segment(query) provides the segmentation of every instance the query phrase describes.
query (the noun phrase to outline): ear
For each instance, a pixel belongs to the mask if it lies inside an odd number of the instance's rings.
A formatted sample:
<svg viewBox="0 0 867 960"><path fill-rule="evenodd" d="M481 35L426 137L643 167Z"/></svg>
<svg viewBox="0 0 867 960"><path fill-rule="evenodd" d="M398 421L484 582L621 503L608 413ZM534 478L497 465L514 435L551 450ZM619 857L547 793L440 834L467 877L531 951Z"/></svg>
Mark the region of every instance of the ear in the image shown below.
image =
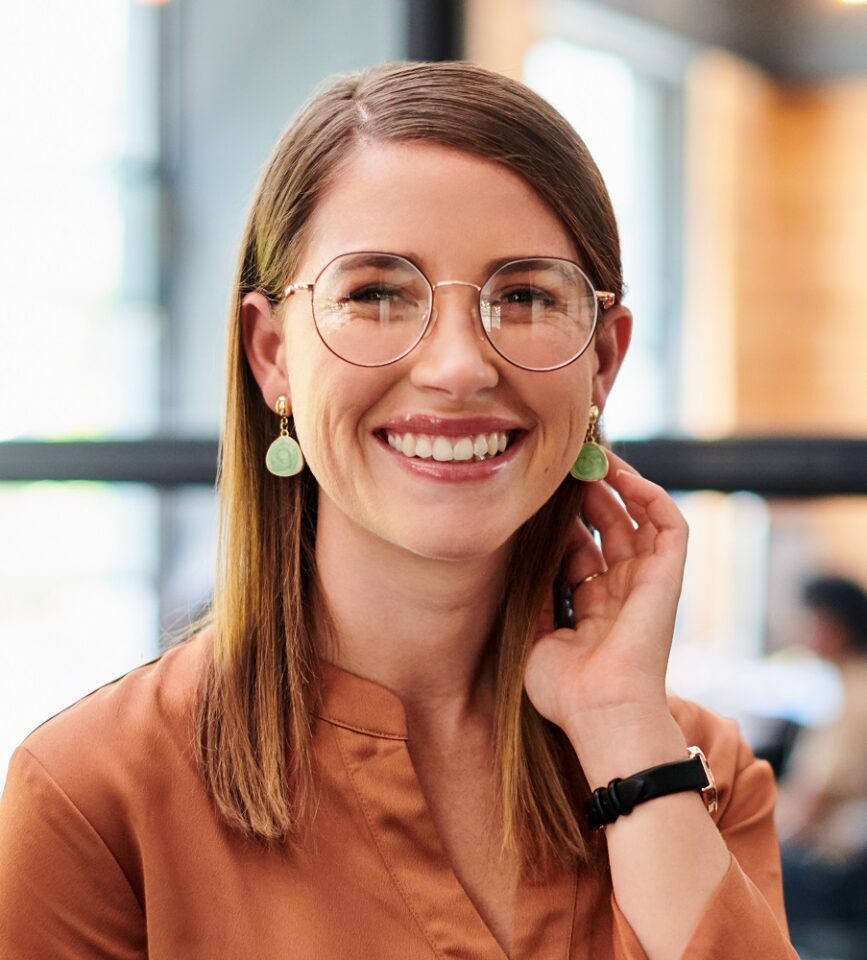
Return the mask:
<svg viewBox="0 0 867 960"><path fill-rule="evenodd" d="M282 328L279 318L275 314L269 300L258 291L245 294L241 304L241 327L243 347L251 370L269 407L273 412L279 395L289 395L289 387L285 361L285 347Z"/></svg>
<svg viewBox="0 0 867 960"><path fill-rule="evenodd" d="M593 381L592 397L597 406L602 411L630 343L632 331L632 315L630 309L618 304L605 311L600 323L600 327L595 339L597 365Z"/></svg>

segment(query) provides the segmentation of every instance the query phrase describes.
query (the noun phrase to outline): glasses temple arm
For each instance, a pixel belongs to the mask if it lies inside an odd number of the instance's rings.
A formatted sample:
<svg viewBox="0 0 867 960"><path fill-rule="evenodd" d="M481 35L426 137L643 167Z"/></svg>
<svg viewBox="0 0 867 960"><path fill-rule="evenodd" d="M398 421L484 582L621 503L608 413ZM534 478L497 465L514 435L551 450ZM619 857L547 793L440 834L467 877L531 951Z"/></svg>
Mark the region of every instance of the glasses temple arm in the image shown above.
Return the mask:
<svg viewBox="0 0 867 960"><path fill-rule="evenodd" d="M284 288L278 299L279 300L285 299L297 292L301 290L312 289L314 285L313 282L306 282L300 283L291 284Z"/></svg>

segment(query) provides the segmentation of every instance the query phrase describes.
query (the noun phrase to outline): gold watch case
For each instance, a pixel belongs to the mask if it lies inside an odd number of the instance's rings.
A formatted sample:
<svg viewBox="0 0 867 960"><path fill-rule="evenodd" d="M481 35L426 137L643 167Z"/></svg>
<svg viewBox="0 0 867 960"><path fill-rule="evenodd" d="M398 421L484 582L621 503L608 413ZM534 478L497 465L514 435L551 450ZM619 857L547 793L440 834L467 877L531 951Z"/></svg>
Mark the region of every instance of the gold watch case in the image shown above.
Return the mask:
<svg viewBox="0 0 867 960"><path fill-rule="evenodd" d="M701 789L701 794L709 813L714 813L718 805L718 797L716 785L713 774L706 758L701 748L694 746L690 746L688 750L690 758L697 757L699 758L707 778L708 783L707 786Z"/></svg>

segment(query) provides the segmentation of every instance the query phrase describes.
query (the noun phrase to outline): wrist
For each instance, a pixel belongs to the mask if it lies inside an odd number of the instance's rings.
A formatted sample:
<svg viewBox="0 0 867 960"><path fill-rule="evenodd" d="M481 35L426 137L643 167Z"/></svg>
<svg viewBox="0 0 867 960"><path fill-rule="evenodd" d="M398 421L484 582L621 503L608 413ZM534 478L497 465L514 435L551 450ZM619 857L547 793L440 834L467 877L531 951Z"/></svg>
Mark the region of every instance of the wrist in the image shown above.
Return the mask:
<svg viewBox="0 0 867 960"><path fill-rule="evenodd" d="M616 822L622 816L627 816L638 806L648 801L696 790L700 791L706 809L712 814L717 808L717 795L714 777L706 758L699 747L691 746L688 758L667 762L639 771L627 778L615 778L605 787L600 787L595 790L585 806L589 824L594 829L601 829Z"/></svg>
<svg viewBox="0 0 867 960"><path fill-rule="evenodd" d="M625 709L582 718L582 724L572 724L566 733L578 757L591 789L606 785L614 778L627 778L642 770L661 764L686 758L688 746L680 728L666 707L638 711Z"/></svg>

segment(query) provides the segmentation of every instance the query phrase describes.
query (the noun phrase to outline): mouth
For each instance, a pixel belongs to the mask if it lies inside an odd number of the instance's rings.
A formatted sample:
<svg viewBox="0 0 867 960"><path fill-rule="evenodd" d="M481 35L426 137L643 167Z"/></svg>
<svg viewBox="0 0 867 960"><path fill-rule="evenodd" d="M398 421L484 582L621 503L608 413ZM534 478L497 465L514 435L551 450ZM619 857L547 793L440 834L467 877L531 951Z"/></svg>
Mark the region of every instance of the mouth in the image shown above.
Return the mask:
<svg viewBox="0 0 867 960"><path fill-rule="evenodd" d="M461 436L448 436L434 433L394 432L390 430L377 431L380 438L398 453L409 459L428 460L443 463L453 462L476 463L492 460L502 456L524 431L516 430L471 433Z"/></svg>

